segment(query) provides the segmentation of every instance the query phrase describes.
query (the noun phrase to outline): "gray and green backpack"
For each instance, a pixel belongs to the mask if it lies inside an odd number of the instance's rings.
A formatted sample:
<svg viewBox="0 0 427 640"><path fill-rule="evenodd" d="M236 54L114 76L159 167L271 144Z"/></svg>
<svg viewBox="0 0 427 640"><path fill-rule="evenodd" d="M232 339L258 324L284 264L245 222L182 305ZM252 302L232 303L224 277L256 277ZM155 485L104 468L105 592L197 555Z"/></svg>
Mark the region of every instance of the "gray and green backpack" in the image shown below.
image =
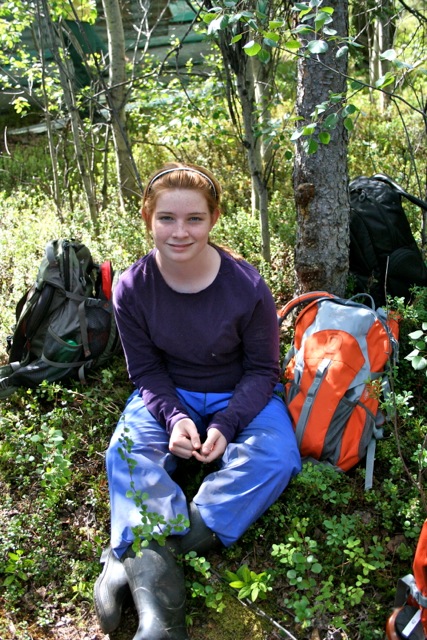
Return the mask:
<svg viewBox="0 0 427 640"><path fill-rule="evenodd" d="M121 345L113 314L112 301L113 290L120 273L114 273L110 260L99 265L94 263L90 250L83 244L74 240L58 239L48 243L34 284L24 295L16 306L16 322L12 335L7 338L8 363L0 367L0 398L8 396L20 387L36 387L44 380L52 382L72 377L85 381L87 371L101 367L113 356L121 352Z"/></svg>

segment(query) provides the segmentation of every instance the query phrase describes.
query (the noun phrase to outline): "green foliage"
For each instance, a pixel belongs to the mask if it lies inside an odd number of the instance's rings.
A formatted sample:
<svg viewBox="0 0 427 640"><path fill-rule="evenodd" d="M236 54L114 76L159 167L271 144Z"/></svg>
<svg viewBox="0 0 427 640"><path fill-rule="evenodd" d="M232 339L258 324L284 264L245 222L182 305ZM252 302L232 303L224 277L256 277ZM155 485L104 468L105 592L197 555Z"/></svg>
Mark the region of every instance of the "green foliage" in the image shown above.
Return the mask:
<svg viewBox="0 0 427 640"><path fill-rule="evenodd" d="M427 514L425 495L427 419L425 400L425 369L412 367L411 350L425 358L427 310L426 292L418 289L410 306L392 301L402 317L399 360L392 397L397 421L385 424L385 439L378 444L373 491L363 492L363 466L345 475L323 466L306 465L288 489L233 547L208 560L189 553L184 560L193 628L203 619L199 638L217 638L217 619L235 625L221 637L259 639L267 633L246 629L230 603L230 592L239 594L246 604L265 608L276 622L290 626L300 640L310 638L315 627L326 636L331 627L356 640L382 639L385 621L392 607L397 579L409 573L420 527ZM109 508L104 463L105 450L130 388L122 358L94 376L88 386L42 384L38 390L22 390L0 404L0 579L3 589L0 611L0 637L7 637L13 627L16 640L50 637L66 615L75 629L83 618L87 627L93 619L92 588L99 571L98 559L109 533ZM280 101L269 124L268 139L276 144L277 161L272 173L269 215L273 260L269 266L262 260L259 221L250 214L250 184L243 150L228 115L218 60L212 57L208 75L184 88L176 81L163 86L151 81L149 67L135 94L135 108L129 115L136 162L143 179L162 162L174 158L202 163L214 170L224 188L223 214L212 235L214 241L232 248L261 269L279 306L294 294L293 254L296 234L289 135L295 94L293 56L301 50L294 33L285 43L286 57L280 61ZM99 230L95 232L79 187L67 132L56 136L63 201L60 216L51 198L52 173L45 138L14 141L0 155L2 210L0 218L0 356L6 360L6 336L13 326L15 305L34 280L46 242L54 237L76 237L89 245L96 259L110 258L116 268L125 268L150 248L137 209L123 213L118 206L112 154L101 154L105 128L86 124L95 148L92 165L101 212ZM391 106L382 114L371 98L359 91L350 97L358 110L352 110L342 96L329 96L339 107L338 118L351 118L349 166L351 176L385 171L412 192L418 193L415 165L426 158L424 129L418 115L401 105L405 119L398 120ZM145 508L145 496L134 490L130 455L129 491L142 511L137 537L165 539L158 530L169 525ZM285 25L279 19L263 25L263 37L244 49L260 58L273 49ZM312 117L317 126L302 134L308 141L313 130L323 145L336 120L329 118L327 102L318 105ZM242 17L249 29L266 20L260 4L260 12ZM327 11L316 20L316 42L330 25ZM408 206L412 229L420 231L420 212ZM406 78L408 92L417 91L417 77ZM123 454L128 455L130 443L123 439ZM195 489L199 477L194 473L190 489ZM301 2L299 13L310 8ZM406 43L416 48L408 34ZM185 526L182 520L169 526Z"/></svg>
<svg viewBox="0 0 427 640"><path fill-rule="evenodd" d="M427 322L423 322L420 329L410 333L408 336L415 349L409 354L404 357L410 361L414 369L417 371L423 370L427 368L427 361L426 357L427 353Z"/></svg>
<svg viewBox="0 0 427 640"><path fill-rule="evenodd" d="M255 572L250 570L248 566L245 564L238 568L236 572L226 571L225 576L232 588L238 590L238 597L242 599L248 598L254 603L258 598L264 600L267 598L267 594L272 591L272 587L270 583L272 582L272 574L268 572L264 571L258 574Z"/></svg>
<svg viewBox="0 0 427 640"><path fill-rule="evenodd" d="M164 517L158 513L149 511L146 502L150 495L136 488L134 477L134 473L137 468L137 463L135 459L131 458L133 442L128 434L128 428L123 423L123 431L119 438L120 446L118 450L120 456L127 463L129 471L129 489L126 494L126 497L132 499L139 511L141 523L131 528L135 538L133 545L133 549L138 553L153 540L164 546L168 537L174 532L179 533L189 526L189 522L182 513L175 518L167 522Z"/></svg>
<svg viewBox="0 0 427 640"><path fill-rule="evenodd" d="M191 593L192 598L201 598L206 607L214 610L218 613L222 613L225 608L224 598L224 594L219 584L214 582L212 578L211 565L204 557L199 557L193 550L185 555L185 561L187 568L191 569L194 576L199 576L198 580L187 579L186 583ZM204 582L199 582L201 578Z"/></svg>

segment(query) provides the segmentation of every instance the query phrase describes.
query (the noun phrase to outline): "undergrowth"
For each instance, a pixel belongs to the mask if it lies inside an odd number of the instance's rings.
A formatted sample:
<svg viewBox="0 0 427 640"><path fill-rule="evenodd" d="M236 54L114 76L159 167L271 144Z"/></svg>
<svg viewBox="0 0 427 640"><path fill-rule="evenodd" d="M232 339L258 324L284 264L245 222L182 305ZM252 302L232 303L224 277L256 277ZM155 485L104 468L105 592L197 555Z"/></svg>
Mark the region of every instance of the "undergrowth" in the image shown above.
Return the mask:
<svg viewBox="0 0 427 640"><path fill-rule="evenodd" d="M385 438L378 444L373 490L364 492L364 464L343 475L327 467L306 465L280 498L246 533L238 543L205 559L190 554L183 559L187 581L189 634L193 640L227 639L257 640L289 637L304 640L314 637L374 640L383 638L386 620L392 609L397 579L411 572L412 560L420 529L427 515L425 501L427 410L424 400L425 370L404 357L417 348L422 357L427 313L426 291L418 291L413 304L402 308L400 360L393 380L397 419L385 425ZM92 589L99 572L99 557L109 535L109 502L103 455L131 388L122 358L117 358L105 369L93 375L88 383L41 384L36 390L22 389L0 403L0 637L6 640L102 638L93 612ZM0 313L0 358L6 360L5 343L14 321L14 305L33 282L45 243L54 236L77 236L90 247L96 259L111 258L115 267L124 268L149 247L138 216L124 220L111 204L104 214L99 235L94 237L78 200L73 214L60 224L47 195L26 193L17 189L13 195L3 197L3 216L0 221L0 291L3 302ZM239 209L230 217L224 216L213 239L230 246L259 267L271 287L279 307L292 296L292 247L295 221L292 214L272 206L273 262L267 269L260 261L259 227L253 217ZM193 465L184 480L190 493L200 479L201 469ZM291 338L283 334L283 350Z"/></svg>

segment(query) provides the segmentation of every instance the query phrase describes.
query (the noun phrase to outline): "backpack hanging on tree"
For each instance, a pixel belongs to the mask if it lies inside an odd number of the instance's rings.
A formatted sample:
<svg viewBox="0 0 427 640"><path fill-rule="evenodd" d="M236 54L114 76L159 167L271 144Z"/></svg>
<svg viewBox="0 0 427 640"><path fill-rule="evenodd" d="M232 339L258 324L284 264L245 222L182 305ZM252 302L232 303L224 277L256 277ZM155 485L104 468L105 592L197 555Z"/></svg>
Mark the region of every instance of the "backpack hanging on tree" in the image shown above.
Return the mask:
<svg viewBox="0 0 427 640"><path fill-rule="evenodd" d="M398 581L393 612L386 623L387 640L427 640L427 519L423 525L418 541L413 562L413 574L409 574Z"/></svg>
<svg viewBox="0 0 427 640"><path fill-rule="evenodd" d="M427 268L420 250L413 235L402 205L402 196L427 211L427 202L409 194L389 177L382 174L377 174L370 178L359 177L352 181L349 186L350 206L350 272L354 278L356 291L369 293L374 299L377 306L383 305L387 294L393 297L403 297L407 303L410 298L410 288L415 285L427 287Z"/></svg>
<svg viewBox="0 0 427 640"><path fill-rule="evenodd" d="M383 309L375 310L373 299L363 294L371 303L371 307L352 299L347 300L322 291L303 294L291 300L279 313L279 324L299 305L306 305L296 318L293 342L284 362L285 400L290 413L302 457L306 460L326 463L342 471L348 471L366 456L367 463L365 489L371 488L376 439L381 438L384 418L378 410L380 396L386 381L386 369L389 362L397 357L398 326L396 321L387 317Z"/></svg>
<svg viewBox="0 0 427 640"><path fill-rule="evenodd" d="M44 379L52 382L71 377L77 377L84 382L86 372L104 365L112 356L120 352L121 345L112 310L112 293L118 274L114 272L109 260L98 266L94 263L89 249L82 243L61 239L48 242L34 284L16 305L16 323L13 334L8 339L7 350L10 364L0 367L0 397L7 397L19 387L37 387Z"/></svg>

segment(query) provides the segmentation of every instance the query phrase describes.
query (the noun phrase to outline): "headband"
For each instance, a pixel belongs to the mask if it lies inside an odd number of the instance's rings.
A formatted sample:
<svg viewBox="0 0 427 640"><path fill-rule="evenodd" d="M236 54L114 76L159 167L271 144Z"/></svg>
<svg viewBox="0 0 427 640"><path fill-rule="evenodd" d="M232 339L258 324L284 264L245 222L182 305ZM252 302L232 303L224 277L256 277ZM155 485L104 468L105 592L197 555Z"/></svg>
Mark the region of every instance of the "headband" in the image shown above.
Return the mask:
<svg viewBox="0 0 427 640"><path fill-rule="evenodd" d="M154 176L154 177L150 182L147 187L147 193L151 188L154 183L161 177L169 173L176 171L186 171L195 173L201 176L207 180L211 187L213 191L215 199L218 197L216 188L213 182L207 175L200 171L196 169L189 167L176 167L178 168L173 168L165 170L161 172Z"/></svg>

